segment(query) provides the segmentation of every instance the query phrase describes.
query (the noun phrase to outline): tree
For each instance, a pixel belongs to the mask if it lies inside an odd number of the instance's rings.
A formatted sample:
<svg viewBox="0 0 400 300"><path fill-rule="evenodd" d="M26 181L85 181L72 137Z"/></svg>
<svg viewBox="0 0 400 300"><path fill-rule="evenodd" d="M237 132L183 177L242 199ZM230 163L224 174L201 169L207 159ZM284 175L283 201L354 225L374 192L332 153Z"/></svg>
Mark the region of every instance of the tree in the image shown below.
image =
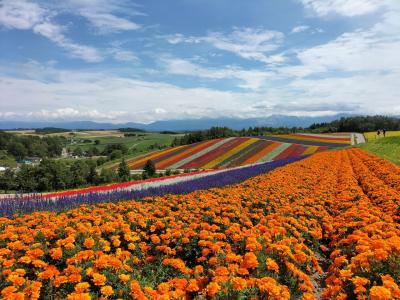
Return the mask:
<svg viewBox="0 0 400 300"><path fill-rule="evenodd" d="M101 184L102 183L106 183L117 182L119 179L115 171L109 169L103 168L101 171L99 180Z"/></svg>
<svg viewBox="0 0 400 300"><path fill-rule="evenodd" d="M150 177L154 176L154 175L156 172L156 168L154 162L151 160L147 160L147 161L144 167L144 172Z"/></svg>
<svg viewBox="0 0 400 300"><path fill-rule="evenodd" d="M75 148L73 151L73 155L78 157L83 156L83 150L79 147Z"/></svg>
<svg viewBox="0 0 400 300"><path fill-rule="evenodd" d="M13 190L15 187L15 180L14 176L15 176L14 172L10 169L8 168L1 174L0 175L0 190L4 190L5 194L6 193L10 190Z"/></svg>
<svg viewBox="0 0 400 300"><path fill-rule="evenodd" d="M121 150L114 150L110 155L110 160L112 160L116 159L121 158L123 154Z"/></svg>
<svg viewBox="0 0 400 300"><path fill-rule="evenodd" d="M23 143L17 142L13 142L8 145L8 152L14 156L17 160L21 160L25 157L27 156L28 152L26 148Z"/></svg>
<svg viewBox="0 0 400 300"><path fill-rule="evenodd" d="M130 171L128 166L125 160L123 158L120 164L119 163L118 174L121 181L129 181L130 179Z"/></svg>
<svg viewBox="0 0 400 300"><path fill-rule="evenodd" d="M25 192L35 192L37 189L37 184L35 168L32 166L26 165L22 165L16 177L17 187L20 191Z"/></svg>

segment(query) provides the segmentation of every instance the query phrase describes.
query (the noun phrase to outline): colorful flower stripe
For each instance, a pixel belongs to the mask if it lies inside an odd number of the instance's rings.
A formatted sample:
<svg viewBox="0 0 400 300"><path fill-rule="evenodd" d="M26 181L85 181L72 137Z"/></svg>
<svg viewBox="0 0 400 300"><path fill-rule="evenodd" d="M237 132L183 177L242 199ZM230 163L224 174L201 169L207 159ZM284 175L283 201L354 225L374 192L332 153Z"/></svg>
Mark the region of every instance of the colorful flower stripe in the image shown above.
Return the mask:
<svg viewBox="0 0 400 300"><path fill-rule="evenodd" d="M25 196L17 195L5 198L0 198L0 216L9 216L17 212L22 213L28 213L45 210L52 211L58 211L72 208L84 204L92 204L104 202L117 202L122 200L139 199L150 196L170 194L179 194L188 193L196 190L223 186L240 182L251 177L267 172L273 169L301 159L301 157L295 157L278 161L239 167L230 169L212 170L183 174L162 178L115 184L111 187L107 186L96 187L90 190L81 191L72 193L56 193L41 195L41 194ZM175 183L170 180L174 178L179 179ZM155 186L148 183L157 183ZM170 181L167 185L164 181Z"/></svg>
<svg viewBox="0 0 400 300"><path fill-rule="evenodd" d="M318 149L320 147L316 146L308 146L308 147L304 152L304 154L311 154L315 153Z"/></svg>
<svg viewBox="0 0 400 300"><path fill-rule="evenodd" d="M176 147L175 151L168 152L166 153L162 153L158 156L151 159L156 165L160 162L171 157L173 157L176 155L178 155L198 145L196 144L191 144L187 145ZM146 162L141 162L143 163L136 168L140 169L144 169L143 168Z"/></svg>
<svg viewBox="0 0 400 300"><path fill-rule="evenodd" d="M347 141L351 139L351 136L352 134L316 134L298 133L300 134L294 134L301 137L318 138L338 139L343 139L347 140Z"/></svg>
<svg viewBox="0 0 400 300"><path fill-rule="evenodd" d="M315 152L319 152L328 147L332 148L341 147L349 144L350 139L354 134L345 133L340 135L322 134L292 134L262 137L253 138L252 142L248 142L249 138L241 137L212 140L165 150L142 157L135 161L130 162L130 169L142 169L147 159L151 159L156 165L156 169L188 169L215 168L241 165L247 163L261 162L276 159L280 159L289 155L296 155L311 154ZM264 141L275 142L274 146L270 146ZM286 144L295 144L298 146L291 146ZM306 148L299 146L305 144ZM242 144L246 142L250 144ZM289 146L290 150L286 150ZM302 153L301 149L305 150Z"/></svg>
<svg viewBox="0 0 400 300"><path fill-rule="evenodd" d="M295 134L290 134L286 135L281 135L282 137L291 138L298 141L302 141L304 140L308 141L325 142L343 144L350 144L350 137L348 138L333 138L335 137L329 138L323 138L307 136L303 136Z"/></svg>
<svg viewBox="0 0 400 300"><path fill-rule="evenodd" d="M269 145L270 143L266 141L260 140L258 142L253 144L249 147L245 149L247 151L243 151L240 156L231 161L226 167L235 167L243 165L245 165L245 161L250 159L252 158L259 153Z"/></svg>
<svg viewBox="0 0 400 300"><path fill-rule="evenodd" d="M232 149L228 151L216 158L206 164L202 166L203 169L207 169L214 168L220 163L227 159L236 153L247 147L252 144L258 141L258 139L252 138L250 138Z"/></svg>
<svg viewBox="0 0 400 300"><path fill-rule="evenodd" d="M170 166L194 154L215 144L220 141L222 140L220 139L214 139L216 140L212 140L204 142L196 143L194 147L187 149L183 152L181 154L175 155L167 159L165 159L160 162L156 165L157 169L165 169L170 168Z"/></svg>
<svg viewBox="0 0 400 300"><path fill-rule="evenodd" d="M291 137L284 137L284 135L279 135L281 136L258 136L258 138L268 140L284 143L297 144L307 145L314 146L326 146L332 148L336 148L343 147L348 145L350 144L333 143L329 142L317 141L312 141L304 139L303 140L295 139Z"/></svg>
<svg viewBox="0 0 400 300"><path fill-rule="evenodd" d="M262 157L258 162L264 162L272 160L277 156L284 151L289 147L292 145L288 143L279 143L278 147L277 147L269 153Z"/></svg>
<svg viewBox="0 0 400 300"><path fill-rule="evenodd" d="M174 164L170 165L169 168L174 169L182 168L184 166L190 162L194 161L199 158L229 142L233 140L235 138L226 138L221 140L220 140L216 143L212 145L207 148L200 151L191 155L190 156L179 161Z"/></svg>
<svg viewBox="0 0 400 300"><path fill-rule="evenodd" d="M261 147L266 143L263 141L258 139L253 143L251 144L246 146L242 149L234 154L230 156L220 163L216 165L216 168L223 168L227 167L231 164L237 161L242 157L247 157L248 153L255 149L256 149L261 146Z"/></svg>
<svg viewBox="0 0 400 300"><path fill-rule="evenodd" d="M163 150L158 151L150 155L146 156L143 157L138 160L132 159L134 160L128 161L128 165L130 168L131 169L137 169L138 167L139 166L146 162L147 160L156 158L161 155L175 151L185 146L176 146L178 147L174 147Z"/></svg>
<svg viewBox="0 0 400 300"><path fill-rule="evenodd" d="M265 147L255 154L247 159L243 162L243 165L250 164L258 162L261 162L261 159L267 155L269 153L271 153L275 149L282 143L270 141L264 141L266 142Z"/></svg>
<svg viewBox="0 0 400 300"><path fill-rule="evenodd" d="M181 168L202 168L202 166L216 158L222 155L231 149L242 143L244 140L248 140L248 138L232 138L226 143L218 147L187 163L181 166Z"/></svg>

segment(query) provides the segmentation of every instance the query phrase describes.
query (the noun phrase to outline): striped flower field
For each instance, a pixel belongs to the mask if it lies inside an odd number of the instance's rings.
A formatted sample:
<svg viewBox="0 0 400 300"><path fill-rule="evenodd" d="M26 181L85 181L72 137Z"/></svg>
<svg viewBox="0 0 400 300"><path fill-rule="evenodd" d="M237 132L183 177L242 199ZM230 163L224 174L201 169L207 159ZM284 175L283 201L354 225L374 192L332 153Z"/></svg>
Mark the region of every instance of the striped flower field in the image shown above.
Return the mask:
<svg viewBox="0 0 400 300"><path fill-rule="evenodd" d="M218 139L165 149L139 158L134 159L128 162L130 169L135 170L142 169L147 160L152 160L156 165L156 169L205 169L228 168L251 164L302 156L311 154L333 148L343 147L351 144L352 133L340 133L338 134L294 134L254 137L234 137Z"/></svg>

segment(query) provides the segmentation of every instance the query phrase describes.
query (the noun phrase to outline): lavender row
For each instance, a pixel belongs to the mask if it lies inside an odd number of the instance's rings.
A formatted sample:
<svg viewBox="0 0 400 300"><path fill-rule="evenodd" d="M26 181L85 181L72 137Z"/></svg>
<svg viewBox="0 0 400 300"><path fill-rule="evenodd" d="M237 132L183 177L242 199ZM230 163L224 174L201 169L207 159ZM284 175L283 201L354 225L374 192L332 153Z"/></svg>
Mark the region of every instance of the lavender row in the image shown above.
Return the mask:
<svg viewBox="0 0 400 300"><path fill-rule="evenodd" d="M16 197L11 199L0 199L0 216L11 216L17 213L30 213L36 211L61 211L76 207L83 204L88 204L88 205L105 202L114 202L126 200L139 200L145 197L158 196L169 194L185 194L198 190L224 186L238 183L250 178L270 171L276 168L304 158L304 157L294 157L250 166L226 171L195 179L168 185L160 186L139 190L115 190L107 192L101 192L81 194L66 196L61 196L56 199L45 199L38 197L37 198L25 199Z"/></svg>

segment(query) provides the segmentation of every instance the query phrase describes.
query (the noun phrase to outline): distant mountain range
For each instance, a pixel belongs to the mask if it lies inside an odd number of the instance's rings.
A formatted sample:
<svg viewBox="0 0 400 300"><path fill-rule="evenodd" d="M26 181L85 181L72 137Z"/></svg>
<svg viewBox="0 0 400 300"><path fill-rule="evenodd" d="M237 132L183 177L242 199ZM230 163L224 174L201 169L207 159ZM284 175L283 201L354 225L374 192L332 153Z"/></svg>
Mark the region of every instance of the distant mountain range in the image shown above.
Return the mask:
<svg viewBox="0 0 400 300"><path fill-rule="evenodd" d="M148 124L130 122L124 123L100 123L92 121L48 121L44 122L14 121L0 121L0 129L4 130L21 129L34 129L48 127L52 127L68 129L101 130L108 130L122 128L136 128L148 131L189 131L207 129L213 126L224 126L238 130L245 128L258 126L279 127L307 127L314 123L330 122L349 115L347 114L337 114L337 115L314 117L302 117L282 115L273 115L263 118L249 118L245 119L237 118L221 118L215 119L211 118L191 119L174 120L158 121Z"/></svg>

